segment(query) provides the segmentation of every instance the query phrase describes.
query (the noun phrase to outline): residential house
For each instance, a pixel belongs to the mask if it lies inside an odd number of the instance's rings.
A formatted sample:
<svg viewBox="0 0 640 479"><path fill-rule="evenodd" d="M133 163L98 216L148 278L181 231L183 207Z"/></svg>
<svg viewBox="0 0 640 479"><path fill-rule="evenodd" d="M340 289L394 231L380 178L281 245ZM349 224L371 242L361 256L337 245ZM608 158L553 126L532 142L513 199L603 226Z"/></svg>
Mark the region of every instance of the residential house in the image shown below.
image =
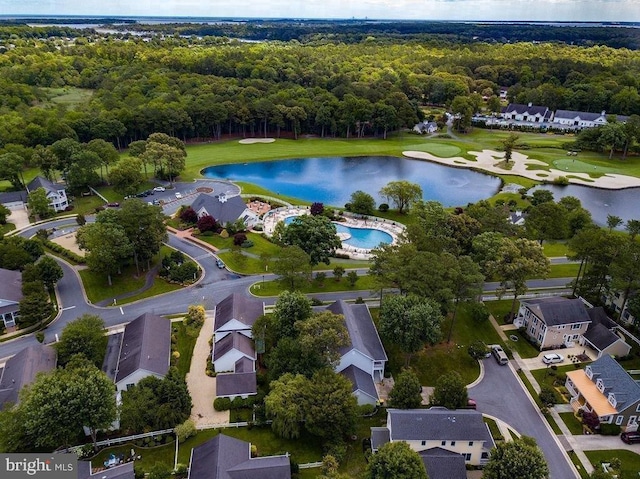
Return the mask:
<svg viewBox="0 0 640 479"><path fill-rule="evenodd" d="M232 398L239 397L243 398L257 394L257 383L255 363L257 357L252 338L252 327L256 320L264 314L264 303L238 293L233 293L216 305L215 311L214 328L213 363L216 373L216 396Z"/></svg>
<svg viewBox="0 0 640 479"><path fill-rule="evenodd" d="M78 479L135 479L134 468L133 469L134 462L128 462L107 468L100 468L95 472L93 472L90 461L78 461L77 468L77 475Z"/></svg>
<svg viewBox="0 0 640 479"><path fill-rule="evenodd" d="M574 410L580 410L594 412L598 417L601 423L614 424L632 430L636 430L638 426L638 418L640 414L640 383L632 378L617 361L608 355L604 355L581 370L570 371L566 373L567 378L565 385L571 396L570 403Z"/></svg>
<svg viewBox="0 0 640 479"><path fill-rule="evenodd" d="M514 322L514 326L525 328L527 336L542 350L575 345L579 339L587 330L592 321L588 314L585 306L581 299L570 299L562 297L550 297L521 300L519 310Z"/></svg>
<svg viewBox="0 0 640 479"><path fill-rule="evenodd" d="M588 308L587 312L592 321L591 325L579 340L579 345L584 345L597 352L597 359L604 355L619 357L627 356L631 352L631 347L618 332L620 328L617 323L609 318L602 307L597 307L593 308Z"/></svg>
<svg viewBox="0 0 640 479"><path fill-rule="evenodd" d="M224 194L213 195L202 193L196 197L191 206L199 217L206 215L213 217L219 224L223 225L237 221L238 219L242 219L246 226L250 227L259 222L259 217L255 212L248 208L243 199L239 196L228 196Z"/></svg>
<svg viewBox="0 0 640 479"><path fill-rule="evenodd" d="M467 479L467 474L464 456L458 453L447 450L440 447L437 447L418 452L425 467L429 479Z"/></svg>
<svg viewBox="0 0 640 479"><path fill-rule="evenodd" d="M15 327L17 319L19 318L19 304L23 297L22 290L22 272L10 270L0 268L0 320L4 327Z"/></svg>
<svg viewBox="0 0 640 479"><path fill-rule="evenodd" d="M553 113L547 106L536 106L529 103L528 105L511 103L502 110L502 115L505 119L519 122L540 124L550 122L553 117Z"/></svg>
<svg viewBox="0 0 640 479"><path fill-rule="evenodd" d="M386 363L388 359L367 305L363 304L349 304L342 300L338 300L326 308L331 313L344 316L344 322L349 335L349 344L340 349L341 359L335 370L342 374L352 382L354 394L358 400L358 404L377 404L379 399L374 382L382 381Z"/></svg>
<svg viewBox="0 0 640 479"><path fill-rule="evenodd" d="M425 120L425 121L419 123L414 126L413 131L420 134L432 134L437 132L438 128L437 123L433 121L429 121Z"/></svg>
<svg viewBox="0 0 640 479"><path fill-rule="evenodd" d="M481 466L488 462L490 451L495 445L492 437L481 413L475 410L469 409L450 410L442 407L432 407L428 409L411 409L407 410L393 409L387 409L387 422L386 427L371 427L372 451L375 453L386 442L406 441L413 450L419 453L437 448L461 455L466 465Z"/></svg>
<svg viewBox="0 0 640 479"><path fill-rule="evenodd" d="M32 383L35 379L37 374L51 371L56 368L57 358L56 350L49 346L40 344L36 344L28 347L8 359L4 366L0 371L0 411L8 404L17 404L19 400L19 393L22 388Z"/></svg>
<svg viewBox="0 0 640 479"><path fill-rule="evenodd" d="M56 212L63 211L69 206L69 204L65 188L46 179L40 176L36 176L27 186L27 192L30 193L39 188L43 188L49 201L50 205Z"/></svg>
<svg viewBox="0 0 640 479"><path fill-rule="evenodd" d="M591 128L606 125L607 121L605 111L598 113L585 112L566 110L556 110L552 123L555 126L568 129L576 129Z"/></svg>
<svg viewBox="0 0 640 479"><path fill-rule="evenodd" d="M14 191L12 192L0 192L0 204L4 206L10 210L19 210L25 208L28 200L26 191Z"/></svg>
<svg viewBox="0 0 640 479"><path fill-rule="evenodd" d="M145 377L152 376L162 379L167 374L170 365L171 349L171 324L170 320L146 312L126 325L122 339L120 351L115 369L115 382L118 392L128 389Z"/></svg>
<svg viewBox="0 0 640 479"><path fill-rule="evenodd" d="M252 457L251 452L251 444L247 442L221 434L218 435L206 442L192 449L190 460L188 479L291 479L291 469L290 460L288 455Z"/></svg>
<svg viewBox="0 0 640 479"><path fill-rule="evenodd" d="M615 291L608 294L603 294L602 299L605 305L615 310L615 311L619 316L620 320L628 324L636 324L636 319L630 312L628 308L629 300L634 296L634 292L631 293L625 303L623 293L619 291Z"/></svg>

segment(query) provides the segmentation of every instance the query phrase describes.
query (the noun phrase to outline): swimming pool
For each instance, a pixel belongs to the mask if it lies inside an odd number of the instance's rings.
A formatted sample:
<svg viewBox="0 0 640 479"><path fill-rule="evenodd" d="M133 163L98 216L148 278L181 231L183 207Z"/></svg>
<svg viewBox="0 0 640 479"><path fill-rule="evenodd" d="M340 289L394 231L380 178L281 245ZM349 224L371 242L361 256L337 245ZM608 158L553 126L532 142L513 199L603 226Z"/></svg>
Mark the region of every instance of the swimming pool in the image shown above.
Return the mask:
<svg viewBox="0 0 640 479"><path fill-rule="evenodd" d="M381 243L388 244L392 243L393 239L389 233L377 229L369 228L355 228L347 226L334 222L338 234L343 233L350 236L342 241L342 242L353 247L366 249L369 250L379 246ZM296 216L289 216L284 219L285 224L290 224Z"/></svg>

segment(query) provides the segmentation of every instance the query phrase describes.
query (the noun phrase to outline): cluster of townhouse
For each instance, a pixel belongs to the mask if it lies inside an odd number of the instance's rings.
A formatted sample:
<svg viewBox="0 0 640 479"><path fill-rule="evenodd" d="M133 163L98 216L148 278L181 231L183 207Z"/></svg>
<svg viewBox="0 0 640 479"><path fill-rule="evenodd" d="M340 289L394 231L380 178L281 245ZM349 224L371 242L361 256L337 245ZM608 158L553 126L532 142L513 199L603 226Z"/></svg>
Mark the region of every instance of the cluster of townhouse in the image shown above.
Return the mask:
<svg viewBox="0 0 640 479"><path fill-rule="evenodd" d="M474 121L482 122L489 126L505 127L514 125L545 129L550 129L568 131L574 131L602 126L608 123L606 111L594 112L587 112L568 110L552 110L546 106L533 105L532 103L524 104L512 103L502 109L501 114L495 117L474 117ZM626 122L628 117L614 114L618 122Z"/></svg>

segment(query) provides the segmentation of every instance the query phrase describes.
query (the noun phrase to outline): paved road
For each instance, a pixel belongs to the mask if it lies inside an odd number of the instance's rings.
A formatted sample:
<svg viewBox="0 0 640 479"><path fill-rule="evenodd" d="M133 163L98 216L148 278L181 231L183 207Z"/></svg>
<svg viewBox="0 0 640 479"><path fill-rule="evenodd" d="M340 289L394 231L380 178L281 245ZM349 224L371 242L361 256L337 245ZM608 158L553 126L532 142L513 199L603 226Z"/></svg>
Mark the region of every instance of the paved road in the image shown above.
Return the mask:
<svg viewBox="0 0 640 479"><path fill-rule="evenodd" d="M477 409L482 412L496 417L504 421L521 434L534 437L543 452L548 463L550 472L549 479L563 479L580 478L576 474L556 437L543 419L538 409L529 399L511 366L501 366L491 357L483 360L485 375L480 383L469 389L469 396L477 400Z"/></svg>

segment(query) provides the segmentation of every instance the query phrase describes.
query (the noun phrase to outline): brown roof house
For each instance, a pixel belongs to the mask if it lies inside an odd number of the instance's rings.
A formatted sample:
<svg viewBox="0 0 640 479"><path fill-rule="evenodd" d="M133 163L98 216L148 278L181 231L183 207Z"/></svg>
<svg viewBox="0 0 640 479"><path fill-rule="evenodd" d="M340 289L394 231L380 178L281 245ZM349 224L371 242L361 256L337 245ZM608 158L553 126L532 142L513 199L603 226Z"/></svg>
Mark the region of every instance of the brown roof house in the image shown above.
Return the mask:
<svg viewBox="0 0 640 479"><path fill-rule="evenodd" d="M243 398L257 394L257 385L255 363L257 357L255 350L251 329L256 320L264 314L264 303L241 294L233 293L223 300L215 307L213 358L213 363L216 373L216 396L232 398L239 397Z"/></svg>
<svg viewBox="0 0 640 479"><path fill-rule="evenodd" d="M191 453L188 479L291 479L291 469L289 455L251 457L251 444L247 442L221 434L219 434L210 440L192 449Z"/></svg>
<svg viewBox="0 0 640 479"><path fill-rule="evenodd" d="M126 390L136 384L142 379L148 376L153 376L163 379L170 367L171 345L171 324L170 320L149 313L145 313L127 324L123 336L114 379L118 392Z"/></svg>
<svg viewBox="0 0 640 479"><path fill-rule="evenodd" d="M19 316L19 301L23 298L22 289L22 275L20 271L9 270L0 268L0 319L3 323L4 327L12 327L16 326L16 321Z"/></svg>
<svg viewBox="0 0 640 479"><path fill-rule="evenodd" d="M5 364L3 369L0 369L0 410L4 408L6 405L18 403L20 390L34 381L38 373L51 371L56 368L57 360L57 356L56 352L52 347L40 344L27 347L9 359Z"/></svg>

